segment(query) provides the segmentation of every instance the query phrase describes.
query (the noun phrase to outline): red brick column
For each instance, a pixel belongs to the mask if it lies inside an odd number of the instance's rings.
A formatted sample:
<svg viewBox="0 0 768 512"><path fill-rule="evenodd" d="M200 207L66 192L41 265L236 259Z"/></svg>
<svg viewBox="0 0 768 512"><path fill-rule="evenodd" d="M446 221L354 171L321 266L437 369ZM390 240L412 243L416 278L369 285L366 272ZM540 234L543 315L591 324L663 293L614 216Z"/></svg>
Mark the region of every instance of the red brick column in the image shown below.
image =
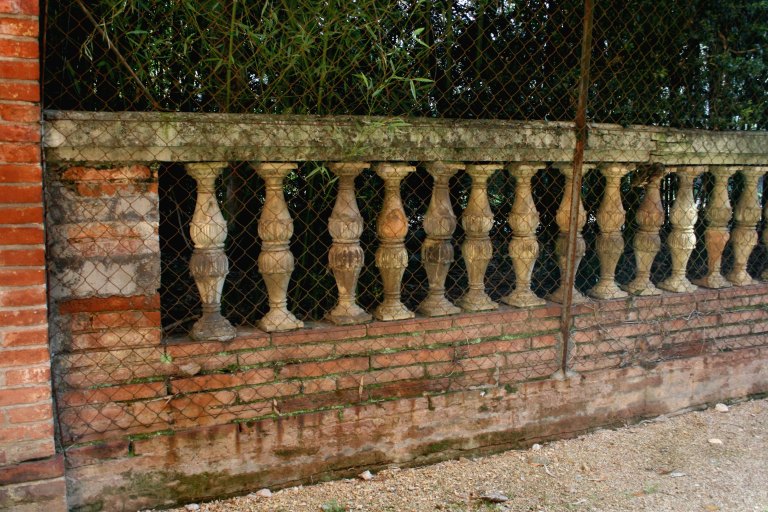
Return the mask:
<svg viewBox="0 0 768 512"><path fill-rule="evenodd" d="M0 509L65 511L65 490L62 459L55 452L48 340L40 133L39 4L38 0L0 0Z"/></svg>

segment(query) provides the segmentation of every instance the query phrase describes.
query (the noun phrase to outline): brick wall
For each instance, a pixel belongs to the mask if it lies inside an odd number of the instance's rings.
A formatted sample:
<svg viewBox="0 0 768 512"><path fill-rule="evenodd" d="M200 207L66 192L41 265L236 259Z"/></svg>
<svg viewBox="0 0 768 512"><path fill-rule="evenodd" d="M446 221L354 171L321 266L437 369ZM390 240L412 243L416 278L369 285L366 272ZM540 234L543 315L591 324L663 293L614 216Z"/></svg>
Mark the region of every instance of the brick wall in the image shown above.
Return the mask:
<svg viewBox="0 0 768 512"><path fill-rule="evenodd" d="M342 327L317 322L295 332L270 334L241 328L236 339L226 342L193 342L185 338L162 340L160 326L157 174L147 166L111 168L55 167L47 169L49 250L55 390L72 508L135 509L349 474L391 463L420 464L463 453L500 450L556 436L573 435L593 427L664 413L696 404L768 391L768 283L715 291L592 302L575 307L570 366L580 374L561 382L549 378L560 365L559 306L551 304L529 309L502 308L495 312Z"/></svg>
<svg viewBox="0 0 768 512"><path fill-rule="evenodd" d="M23 0L0 0L0 509L29 510L64 510L63 460L55 455L48 342L40 137L40 111L38 2Z"/></svg>

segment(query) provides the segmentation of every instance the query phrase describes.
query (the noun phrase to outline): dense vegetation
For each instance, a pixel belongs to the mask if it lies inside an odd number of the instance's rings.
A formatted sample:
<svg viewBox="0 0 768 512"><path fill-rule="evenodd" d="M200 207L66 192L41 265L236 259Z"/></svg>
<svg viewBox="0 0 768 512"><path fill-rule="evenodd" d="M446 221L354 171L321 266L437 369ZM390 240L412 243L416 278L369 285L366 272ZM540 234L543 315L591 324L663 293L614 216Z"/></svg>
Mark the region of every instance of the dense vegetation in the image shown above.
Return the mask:
<svg viewBox="0 0 768 512"><path fill-rule="evenodd" d="M264 0L257 2L238 0L48 0L46 26L46 104L48 108L94 110L146 110L320 114L362 114L478 118L573 120L584 5L578 0ZM764 98L768 80L768 0L602 0L595 2L590 120L722 129L765 129L768 124L768 103Z"/></svg>

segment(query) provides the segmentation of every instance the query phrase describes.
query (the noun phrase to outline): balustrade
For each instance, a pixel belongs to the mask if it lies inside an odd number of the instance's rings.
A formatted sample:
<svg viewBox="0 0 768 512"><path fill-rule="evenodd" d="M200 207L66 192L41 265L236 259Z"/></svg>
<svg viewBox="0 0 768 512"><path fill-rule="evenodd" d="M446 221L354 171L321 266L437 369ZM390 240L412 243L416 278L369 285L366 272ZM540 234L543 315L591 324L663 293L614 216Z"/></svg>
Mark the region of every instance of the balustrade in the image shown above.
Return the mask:
<svg viewBox="0 0 768 512"><path fill-rule="evenodd" d="M768 171L768 167L760 167L759 171L763 176L763 199L764 203L763 220L764 221L762 235L762 243L768 250L768 196L768 183L767 185L768 177L764 174ZM761 279L768 280L768 267L766 267L761 275Z"/></svg>
<svg viewBox="0 0 768 512"><path fill-rule="evenodd" d="M197 187L196 204L190 226L190 236L194 244L193 254L189 263L190 271L196 283L202 302L202 317L191 327L190 336L196 340L211 340L224 341L234 338L236 333L230 322L221 315L221 302L224 283L229 270L229 263L223 247L227 237L227 226L215 196L215 181L228 163L191 163L186 165L187 173L196 181Z"/></svg>
<svg viewBox="0 0 768 512"><path fill-rule="evenodd" d="M477 311L492 310L498 308L498 304L492 300L485 291L485 274L493 254L493 247L489 234L493 221L493 216L488 199L487 186L488 179L497 171L504 167L499 164L489 164L485 165L467 165L467 173L472 177L472 184L467 206L462 215L461 222L465 232L465 239L462 245L462 255L465 261L468 275L468 290L458 301L459 306L466 311Z"/></svg>
<svg viewBox="0 0 768 512"><path fill-rule="evenodd" d="M509 215L508 222L513 234L509 247L509 254L512 261L516 281L514 291L502 299L504 303L518 307L528 307L542 305L546 302L534 294L530 288L533 269L540 250L536 232L540 219L534 203L531 188L531 180L539 168L544 168L543 164L513 164L508 167L509 171L515 178L515 198Z"/></svg>
<svg viewBox="0 0 768 512"><path fill-rule="evenodd" d="M295 317L287 308L287 294L290 277L294 268L294 258L289 248L289 242L293 232L293 223L284 198L283 181L287 174L297 168L295 163L260 163L254 165L254 169L265 182L265 200L258 223L258 234L262 241L262 248L258 258L258 267L267 288L269 311L258 323L258 327L267 332L286 331L303 327L303 322Z"/></svg>
<svg viewBox="0 0 768 512"><path fill-rule="evenodd" d="M556 214L556 222L559 229L559 233L556 242L555 250L558 260L561 278L559 287L547 297L551 301L564 304L568 287L564 284L568 257L568 244L569 234L572 227L570 213L572 204L574 200L572 192L573 180L573 168L567 163L559 165L559 169L565 178L563 198ZM576 233L576 246L573 252L574 259L571 263L574 268L574 273L578 270L579 264L586 251L586 245L582 233L586 220L586 212L580 195L575 199L577 203L577 213L575 229ZM585 298L575 287L572 291L572 304L583 302ZM592 167L585 165L582 172L586 173Z"/></svg>
<svg viewBox="0 0 768 512"><path fill-rule="evenodd" d="M451 264L454 260L454 251L451 239L457 225L457 221L450 200L448 184L451 177L455 175L458 170L464 168L464 164L440 162L427 163L427 169L434 179L433 192L427 212L424 218L424 229L427 235L426 239L422 246L422 259L427 275L429 283L429 289L427 297L419 306L418 311L427 316L440 316L454 314L462 311L445 297L445 281Z"/></svg>
<svg viewBox="0 0 768 512"><path fill-rule="evenodd" d="M360 245L360 236L364 227L363 219L358 208L355 194L354 181L361 171L371 166L367 163L351 162L330 163L329 168L339 179L339 186L336 201L328 225L333 242L328 254L329 266L333 272L336 280L338 295L337 305L327 314L328 320L337 325L359 324L371 320L372 316L361 308L356 301L357 282L364 263L364 253Z"/></svg>
<svg viewBox="0 0 768 512"><path fill-rule="evenodd" d="M735 171L728 167L714 166L709 169L713 180L713 188L706 207L705 216L707 227L705 234L705 246L707 254L707 274L693 283L699 286L715 289L726 288L733 285L721 274L721 265L723 251L730 237L728 226L732 212L728 192L728 185L729 179Z"/></svg>
<svg viewBox="0 0 768 512"><path fill-rule="evenodd" d="M415 171L415 167L404 164L377 164L375 171L384 180L385 192L382 210L377 220L377 233L381 242L375 254L376 267L380 270L383 284L383 301L375 310L373 315L376 319L386 321L412 318L416 315L401 302L401 282L408 263L408 255L404 242L408 227L408 223L403 206L400 193L401 181L410 173Z"/></svg>
<svg viewBox="0 0 768 512"><path fill-rule="evenodd" d="M636 215L638 230L635 235L633 243L636 265L636 274L634 279L622 288L630 294L646 296L661 294L661 291L651 282L651 270L653 262L661 247L661 238L659 232L664 222L665 216L661 199L660 188L661 181L666 172L659 168L651 168L646 179L644 197Z"/></svg>
<svg viewBox="0 0 768 512"><path fill-rule="evenodd" d="M761 210L758 195L758 183L761 176L758 168L740 170L744 178L744 186L740 197L734 210L734 227L731 237L734 260L732 269L726 277L734 285L743 286L755 283L748 273L747 268L748 259L758 242L758 236L756 228L761 216Z"/></svg>
<svg viewBox="0 0 768 512"><path fill-rule="evenodd" d="M624 225L625 213L622 203L620 191L621 178L630 171L630 166L621 164L606 165L600 170L606 179L606 184L603 199L597 213L597 222L600 229L596 245L596 250L600 263L600 277L598 282L588 293L591 297L599 299L608 299L626 297L627 293L619 288L615 280L615 268L624 250L624 241L621 229Z"/></svg>
<svg viewBox="0 0 768 512"><path fill-rule="evenodd" d="M636 271L634 280L619 288L615 280L616 266L624 250L623 227L626 219L620 193L621 180L635 165L620 163L602 165L599 170L605 177L605 188L595 217L599 228L595 249L600 266L599 282L587 293L598 300L661 293L660 289L676 292L692 291L698 287L686 278L686 268L696 241L694 227L697 217L693 183L702 172L711 172L712 188L703 214L707 224L704 239L707 255L707 274L695 283L711 289L752 283L746 264L758 241L757 227L762 213L768 216L768 202L762 211L757 187L765 167L738 168L719 166L648 167L642 184L645 194L636 213L637 229L633 242ZM486 273L495 250L490 234L494 219L488 195L488 179L505 165L437 161L424 163L433 180L430 202L423 220L425 238L421 247L421 261L429 283L426 297L417 308L426 317L496 309L499 305L486 293ZM391 321L415 317L401 300L402 279L410 258L405 243L409 223L401 199L401 183L416 167L406 163L378 163L372 168L384 181L383 205L375 223L379 242L374 258L383 284L381 303L369 313L357 303L357 286L365 258L360 239L365 227L357 202L354 181L371 164L364 162L332 162L327 165L338 179L338 190L327 227L333 242L328 253L328 265L336 281L337 303L326 315L326 320L339 325L359 324L372 320ZM195 247L189 264L203 303L202 315L189 334L195 340L227 340L235 337L235 329L221 313L222 290L230 266L224 250L228 227L216 200L214 184L227 163L190 163L185 167L197 184L197 200L189 232ZM295 263L288 244L293 234L293 223L283 194L284 178L298 167L293 163L259 163L252 166L265 182L265 201L257 224L261 247L257 268L265 280L269 311L257 324L265 332L296 329L304 326L287 308L287 291ZM532 274L541 248L536 234L540 221L532 190L532 179L544 162L515 162L505 167L514 179L514 198L507 221L512 233L508 249L516 281L513 291L501 299L505 304L523 308L545 304L532 290ZM572 197L572 168L565 163L559 167L565 179L564 193L554 218L559 231L554 251L563 277L566 264L569 231L577 230L574 262L576 269L586 250L581 231L587 219L581 197ZM449 181L463 168L472 179L467 204L460 218L465 235L461 248L469 283L455 306L446 296L446 280L454 258L453 236L457 223L449 193ZM667 238L671 259L671 275L655 287L651 280L651 266L661 247L660 231L665 220L659 185L666 172L676 172L679 182L670 211L671 230ZM738 170L744 177L744 188L733 211L728 197L729 179ZM726 279L721 273L723 249L731 239L735 264ZM568 285L562 281L548 299L563 303ZM578 216L572 227L570 213L575 200ZM732 214L735 223L732 233L727 230ZM763 228L763 243L768 242L768 227ZM574 303L584 299L573 289Z"/></svg>
<svg viewBox="0 0 768 512"><path fill-rule="evenodd" d="M693 184L696 177L706 169L698 166L684 166L675 171L679 179L679 183L674 204L670 212L670 222L672 229L667 239L671 255L671 275L657 286L662 289L674 292L694 292L698 287L690 282L686 276L687 265L692 252L696 244L696 239L694 228L698 215L693 193Z"/></svg>

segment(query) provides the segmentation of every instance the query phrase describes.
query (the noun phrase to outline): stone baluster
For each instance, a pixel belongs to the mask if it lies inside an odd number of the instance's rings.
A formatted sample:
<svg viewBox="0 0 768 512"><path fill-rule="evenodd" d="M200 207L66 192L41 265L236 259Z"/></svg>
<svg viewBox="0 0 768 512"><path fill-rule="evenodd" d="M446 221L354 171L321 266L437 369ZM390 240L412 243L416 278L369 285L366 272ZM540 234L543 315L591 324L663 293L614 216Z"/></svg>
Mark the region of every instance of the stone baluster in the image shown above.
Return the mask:
<svg viewBox="0 0 768 512"><path fill-rule="evenodd" d="M227 237L227 226L216 199L215 190L215 181L227 164L220 162L192 163L186 164L187 173L197 182L197 195L195 208L190 227L190 235L194 245L193 254L189 264L191 273L196 283L202 301L202 316L193 326L190 333L191 338L197 340L207 340L226 341L235 337L236 331L229 321L221 315L221 302L223 286L229 270L229 262L224 250L224 244Z"/></svg>
<svg viewBox="0 0 768 512"><path fill-rule="evenodd" d="M293 223L284 198L283 187L284 178L297 167L295 163L258 163L253 166L257 173L265 182L266 197L258 223L258 234L262 241L262 248L258 258L258 267L267 287L269 311L257 324L260 329L268 332L285 331L303 327L303 322L297 319L287 308L287 292L291 274L294 268L294 258L289 248L289 242L293 232Z"/></svg>
<svg viewBox="0 0 768 512"><path fill-rule="evenodd" d="M531 180L539 168L543 168L545 164L534 164L521 163L509 165L508 170L515 179L515 198L508 219L508 223L512 231L512 238L509 245L509 254L511 258L515 275L515 289L501 300L508 305L519 307L529 307L546 304L544 300L536 296L531 289L531 278L534 266L540 250L536 232L540 219L534 203L531 188Z"/></svg>
<svg viewBox="0 0 768 512"><path fill-rule="evenodd" d="M407 319L416 316L401 301L401 282L408 263L408 256L404 241L408 227L408 223L401 199L400 190L401 181L410 173L415 171L415 167L401 163L383 163L375 165L375 172L384 180L385 192L381 214L377 217L377 233L380 243L375 255L376 266L381 271L383 286L383 301L375 310L373 315L376 319L385 321Z"/></svg>
<svg viewBox="0 0 768 512"><path fill-rule="evenodd" d="M696 239L694 228L698 215L693 193L693 183L696 177L706 169L699 166L686 166L677 169L676 173L679 179L679 183L675 201L670 212L670 221L672 228L667 239L671 254L671 275L657 286L662 289L674 292L694 292L698 287L690 282L686 276L687 265L691 254L696 244Z"/></svg>
<svg viewBox="0 0 768 512"><path fill-rule="evenodd" d="M619 288L615 280L615 270L618 262L624 250L624 239L621 231L625 221L625 211L623 207L620 188L621 180L630 171L630 166L626 164L609 164L602 167L601 171L606 179L606 183L603 198L596 214L597 223L600 229L596 242L596 251L600 264L600 277L598 283L588 291L588 295L597 299L612 299L626 297L627 293Z"/></svg>
<svg viewBox="0 0 768 512"><path fill-rule="evenodd" d="M638 229L634 237L633 245L636 263L636 275L634 279L622 288L630 294L644 296L661 294L660 290L651 282L651 270L653 262L661 247L661 240L659 232L664 222L665 217L660 192L660 183L666 171L651 174L645 186L645 194L642 202L636 213Z"/></svg>
<svg viewBox="0 0 768 512"><path fill-rule="evenodd" d="M432 175L434 182L432 196L423 224L427 236L422 246L422 261L426 271L429 283L429 289L427 297L418 307L418 311L427 316L439 316L455 314L461 311L445 297L445 281L451 264L454 260L454 251L451 239L457 224L457 220L452 207L449 194L449 181L464 165L459 163L439 162L431 162L426 165L428 172Z"/></svg>
<svg viewBox="0 0 768 512"><path fill-rule="evenodd" d="M764 175L763 182L763 199L765 203L763 213L764 228L762 232L762 241L763 245L768 246L768 180L768 176ZM768 280L768 267L766 267L760 277L763 280ZM768 171L768 167L759 167L759 173L763 174Z"/></svg>
<svg viewBox="0 0 768 512"><path fill-rule="evenodd" d="M551 301L564 304L567 291L565 285L566 278L565 271L568 254L568 241L570 229L570 213L572 201L573 166L568 163L564 163L558 167L565 178L563 199L556 213L556 222L560 231L556 241L555 249L561 274L560 286L547 297ZM582 230L586 222L586 213L580 195L576 198L578 211L576 230L576 239L575 258L572 263L577 271L580 262L586 252L586 245L582 234ZM579 291L574 288L572 294L572 303L584 302L585 298ZM593 167L585 164L583 168L583 175Z"/></svg>
<svg viewBox="0 0 768 512"><path fill-rule="evenodd" d="M758 196L758 184L761 174L757 169L748 168L741 171L744 177L744 185L743 190L734 210L734 226L731 237L734 259L733 267L726 277L733 284L739 287L756 283L747 272L748 259L758 242L758 236L756 228L761 216L761 209Z"/></svg>
<svg viewBox="0 0 768 512"><path fill-rule="evenodd" d="M498 308L498 303L492 301L485 291L485 274L493 253L493 247L489 234L491 228L493 224L493 214L491 210L487 192L487 181L492 174L504 167L500 164L467 165L467 173L472 177L472 184L467 206L462 215L461 222L465 232L465 239L462 245L462 254L467 268L468 278L468 290L457 302L460 307L466 311L479 311L490 310Z"/></svg>
<svg viewBox="0 0 768 512"><path fill-rule="evenodd" d="M714 183L710 198L706 207L705 216L707 223L707 228L705 234L705 245L707 253L707 275L693 282L699 286L715 289L730 287L731 283L721 274L721 266L723 250L730 237L728 226L732 213L728 192L728 181L734 170L721 166L712 166L710 170Z"/></svg>
<svg viewBox="0 0 768 512"><path fill-rule="evenodd" d="M370 163L358 162L338 162L329 164L329 168L338 178L339 182L336 200L328 225L333 242L328 255L329 265L334 274L338 291L338 300L336 305L325 317L335 325L347 325L363 323L371 320L371 315L362 309L356 302L356 292L359 275L364 263L364 254L359 242L364 226L363 219L358 208L355 193L354 181L361 171L369 167Z"/></svg>

